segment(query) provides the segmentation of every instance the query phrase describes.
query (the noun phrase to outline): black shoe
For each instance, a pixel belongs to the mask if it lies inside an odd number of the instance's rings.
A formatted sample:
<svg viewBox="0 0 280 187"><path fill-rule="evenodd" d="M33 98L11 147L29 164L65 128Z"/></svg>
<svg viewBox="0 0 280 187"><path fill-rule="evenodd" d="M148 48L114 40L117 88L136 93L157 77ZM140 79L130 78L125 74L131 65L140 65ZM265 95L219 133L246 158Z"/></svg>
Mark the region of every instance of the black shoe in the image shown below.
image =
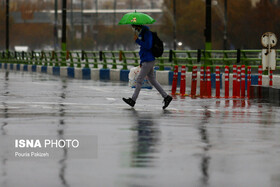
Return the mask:
<svg viewBox="0 0 280 187"><path fill-rule="evenodd" d="M127 98L122 98L124 102L131 106L131 107L135 107L134 106L136 102L130 98L126 99Z"/></svg>
<svg viewBox="0 0 280 187"><path fill-rule="evenodd" d="M164 98L164 102L163 100L164 104L163 109L167 108L170 103L171 102L173 98L170 96L168 95Z"/></svg>

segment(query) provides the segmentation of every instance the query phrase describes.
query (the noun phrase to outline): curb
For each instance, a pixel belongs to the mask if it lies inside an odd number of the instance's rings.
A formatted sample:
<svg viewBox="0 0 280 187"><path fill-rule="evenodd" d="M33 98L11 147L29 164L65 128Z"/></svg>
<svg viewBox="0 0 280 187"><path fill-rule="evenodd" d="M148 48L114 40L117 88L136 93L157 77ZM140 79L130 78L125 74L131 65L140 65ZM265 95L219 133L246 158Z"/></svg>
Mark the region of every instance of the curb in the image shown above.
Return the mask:
<svg viewBox="0 0 280 187"><path fill-rule="evenodd" d="M254 85L250 87L250 99L257 99L258 101L263 102L270 103L275 105L280 106L280 88L274 87L264 86Z"/></svg>
<svg viewBox="0 0 280 187"><path fill-rule="evenodd" d="M15 71L20 71L33 72L46 73L51 75L63 77L80 79L89 80L105 80L118 81L129 82L128 78L129 70L111 69L84 68L64 67L43 66L39 65L16 64L14 64L0 63L0 69L10 70Z"/></svg>

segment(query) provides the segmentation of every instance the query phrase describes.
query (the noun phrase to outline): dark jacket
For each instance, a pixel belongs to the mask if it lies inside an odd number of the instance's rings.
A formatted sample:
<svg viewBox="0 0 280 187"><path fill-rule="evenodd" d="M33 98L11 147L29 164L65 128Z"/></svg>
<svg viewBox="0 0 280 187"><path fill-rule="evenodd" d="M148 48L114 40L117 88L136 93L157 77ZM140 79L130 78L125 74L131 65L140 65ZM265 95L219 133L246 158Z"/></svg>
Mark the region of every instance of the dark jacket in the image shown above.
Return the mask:
<svg viewBox="0 0 280 187"><path fill-rule="evenodd" d="M140 45L140 49L139 53L140 59L140 64L142 64L144 62L154 61L155 59L155 57L153 55L151 50L153 41L152 33L151 32L147 26L143 26L143 27L137 39L136 38L136 43Z"/></svg>

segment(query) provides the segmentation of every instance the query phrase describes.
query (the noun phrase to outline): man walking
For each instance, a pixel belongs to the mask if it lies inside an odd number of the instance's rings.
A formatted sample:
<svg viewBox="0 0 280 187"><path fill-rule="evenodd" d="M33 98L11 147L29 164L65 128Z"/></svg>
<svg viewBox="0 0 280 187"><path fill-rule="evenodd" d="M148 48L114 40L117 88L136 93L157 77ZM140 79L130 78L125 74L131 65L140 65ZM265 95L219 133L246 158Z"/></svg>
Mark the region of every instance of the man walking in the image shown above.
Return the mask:
<svg viewBox="0 0 280 187"><path fill-rule="evenodd" d="M141 70L136 81L136 87L133 95L132 98L123 98L124 103L125 102L133 108L135 104L141 89L143 80L147 76L149 81L158 91L162 96L164 99L164 104L163 109L165 109L169 105L172 100L172 97L166 93L156 79L154 73L154 66L156 62L155 59L154 55L152 53L152 49L153 39L152 34L148 27L143 25L132 25L132 27L135 31L134 39L137 44L140 45L140 49L139 53L140 59L140 64ZM136 32L139 32L138 37L136 33Z"/></svg>

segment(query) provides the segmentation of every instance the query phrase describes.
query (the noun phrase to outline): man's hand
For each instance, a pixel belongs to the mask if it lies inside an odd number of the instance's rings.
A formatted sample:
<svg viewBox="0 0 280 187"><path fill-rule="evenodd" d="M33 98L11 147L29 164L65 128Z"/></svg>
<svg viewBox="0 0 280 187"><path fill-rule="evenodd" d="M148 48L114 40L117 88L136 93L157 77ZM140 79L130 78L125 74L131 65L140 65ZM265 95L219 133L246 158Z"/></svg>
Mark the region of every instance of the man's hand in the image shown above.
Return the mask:
<svg viewBox="0 0 280 187"><path fill-rule="evenodd" d="M138 37L135 33L134 36L134 40L136 41Z"/></svg>

